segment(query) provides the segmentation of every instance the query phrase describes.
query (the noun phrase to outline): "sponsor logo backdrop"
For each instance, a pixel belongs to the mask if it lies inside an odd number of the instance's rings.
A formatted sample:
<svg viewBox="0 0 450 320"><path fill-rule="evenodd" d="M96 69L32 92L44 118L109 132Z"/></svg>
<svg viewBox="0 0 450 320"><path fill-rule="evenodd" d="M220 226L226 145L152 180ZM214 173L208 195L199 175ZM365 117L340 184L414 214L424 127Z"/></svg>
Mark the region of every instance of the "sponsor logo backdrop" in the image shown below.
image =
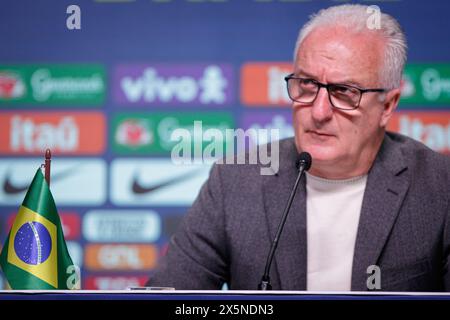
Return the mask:
<svg viewBox="0 0 450 320"><path fill-rule="evenodd" d="M284 77L292 71L292 53L299 28L313 12L337 1L191 1L185 0L117 2L80 1L81 30L69 30L65 25L67 1L28 2L8 0L1 4L0 19L7 28L0 28L3 49L0 57L0 246L4 240L36 169L43 161L44 150L50 147L53 153L51 188L61 216L69 250L74 261L81 266L83 289L120 289L144 284L167 249L168 243L208 175L211 164L174 165L170 160L171 149L177 143L169 140L174 129L181 128L193 133L191 146L196 157L208 147L201 140L206 129L216 128L223 132L227 129L280 129L280 138L293 136L289 98L286 92ZM450 154L450 42L446 41L449 24L447 14L450 10L450 2L371 1L399 19L408 37L410 50L399 109L388 127L418 140L439 152ZM202 132L196 135L195 121L202 121ZM268 138L251 136L251 144ZM0 276L0 288L7 285Z"/></svg>

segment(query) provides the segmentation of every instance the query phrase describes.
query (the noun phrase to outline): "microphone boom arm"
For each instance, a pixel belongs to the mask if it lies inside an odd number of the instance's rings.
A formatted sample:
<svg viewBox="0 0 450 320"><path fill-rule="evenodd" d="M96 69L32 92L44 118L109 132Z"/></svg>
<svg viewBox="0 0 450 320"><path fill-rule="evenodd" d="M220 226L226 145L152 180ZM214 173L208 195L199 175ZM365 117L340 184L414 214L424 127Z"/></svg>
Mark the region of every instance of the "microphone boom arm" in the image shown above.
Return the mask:
<svg viewBox="0 0 450 320"><path fill-rule="evenodd" d="M286 206L283 213L282 218L278 227L276 234L269 252L266 264L264 273L262 277L261 281L258 286L258 290L271 290L270 278L269 274L274 254L278 245L280 235L283 229L292 203L298 188L299 183L304 172L308 170L311 164L311 158L309 158L309 164L307 159L301 159L299 162L299 173L296 179L295 183L290 195Z"/></svg>

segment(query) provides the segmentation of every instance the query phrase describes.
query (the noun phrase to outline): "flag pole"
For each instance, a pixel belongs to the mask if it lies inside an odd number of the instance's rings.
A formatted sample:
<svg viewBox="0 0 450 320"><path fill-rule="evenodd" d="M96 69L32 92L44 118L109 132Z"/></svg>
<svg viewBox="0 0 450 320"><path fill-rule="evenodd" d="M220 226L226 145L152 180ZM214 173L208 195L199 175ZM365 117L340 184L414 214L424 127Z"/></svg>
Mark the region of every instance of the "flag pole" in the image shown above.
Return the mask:
<svg viewBox="0 0 450 320"><path fill-rule="evenodd" d="M45 166L44 164L45 172L45 180L46 180L48 185L50 186L50 167L51 157L51 153L50 149L46 149L45 156Z"/></svg>

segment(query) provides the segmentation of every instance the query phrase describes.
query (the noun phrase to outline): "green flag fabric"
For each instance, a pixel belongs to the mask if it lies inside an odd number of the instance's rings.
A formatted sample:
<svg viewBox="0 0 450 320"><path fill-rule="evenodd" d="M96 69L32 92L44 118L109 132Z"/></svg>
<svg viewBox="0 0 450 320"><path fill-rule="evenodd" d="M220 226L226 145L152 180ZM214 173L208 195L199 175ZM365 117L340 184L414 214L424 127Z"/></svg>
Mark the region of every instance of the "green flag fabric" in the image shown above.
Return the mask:
<svg viewBox="0 0 450 320"><path fill-rule="evenodd" d="M39 168L34 177L16 217L0 254L0 264L9 284L12 289L33 290L60 289L76 289L79 285L79 268L74 265L67 249L60 220L52 194L41 170Z"/></svg>

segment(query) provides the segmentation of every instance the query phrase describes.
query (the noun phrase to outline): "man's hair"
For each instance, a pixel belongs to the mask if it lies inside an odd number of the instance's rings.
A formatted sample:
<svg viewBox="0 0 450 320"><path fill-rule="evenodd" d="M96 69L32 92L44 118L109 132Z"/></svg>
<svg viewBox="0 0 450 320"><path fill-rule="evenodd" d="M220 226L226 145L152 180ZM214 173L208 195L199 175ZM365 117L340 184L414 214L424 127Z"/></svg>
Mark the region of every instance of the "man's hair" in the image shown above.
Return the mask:
<svg viewBox="0 0 450 320"><path fill-rule="evenodd" d="M380 12L380 22L379 29L375 28L370 28L368 22L373 12L369 6L356 4L345 4L322 9L316 14L311 15L309 20L301 29L296 44L294 55L294 62L297 57L299 48L303 40L307 37L310 32L319 27L332 26L343 27L352 33L376 33L382 36L385 40L384 56L383 58L384 64L381 68L379 75L379 81L382 86L387 89L391 89L400 87L403 71L407 56L407 44L405 35L396 19L389 15Z"/></svg>

